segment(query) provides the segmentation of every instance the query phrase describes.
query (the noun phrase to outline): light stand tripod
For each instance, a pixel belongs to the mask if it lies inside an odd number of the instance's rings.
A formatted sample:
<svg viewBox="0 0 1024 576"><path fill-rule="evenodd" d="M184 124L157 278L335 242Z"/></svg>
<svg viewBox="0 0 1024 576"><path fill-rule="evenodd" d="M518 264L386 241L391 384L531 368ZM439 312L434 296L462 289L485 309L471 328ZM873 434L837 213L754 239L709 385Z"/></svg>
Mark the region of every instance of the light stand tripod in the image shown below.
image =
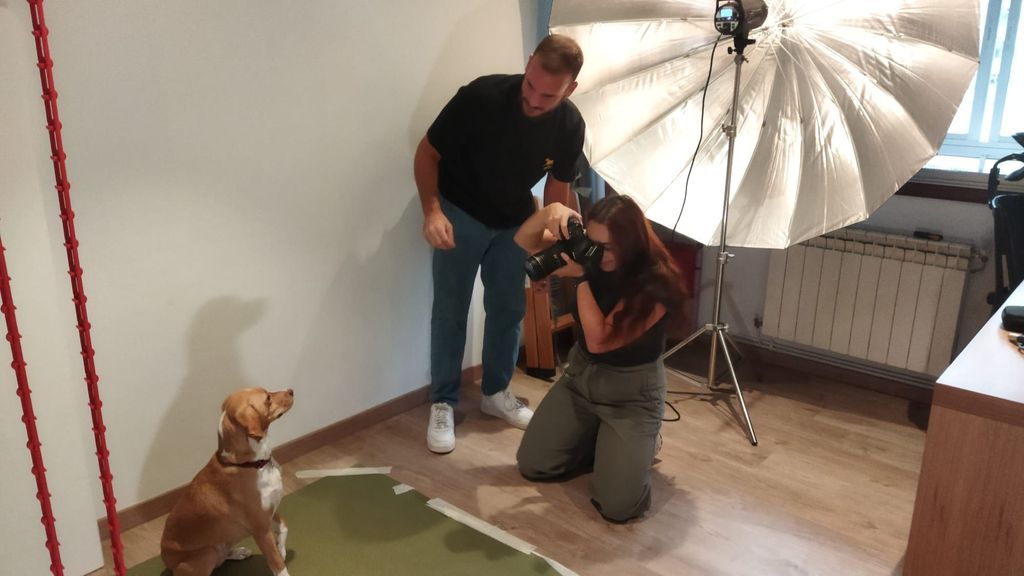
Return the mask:
<svg viewBox="0 0 1024 576"><path fill-rule="evenodd" d="M732 172L741 71L744 60L743 52L746 47L755 42L748 38L750 27L742 10L742 6L737 3L720 1L716 17L716 25L722 33L732 33L734 37L734 47L728 50L735 55L735 72L732 105L729 124L722 127L728 139L727 163L721 225L721 229L712 321L701 328L662 355L663 361L704 334L710 332L711 338L706 387L714 392L717 378L716 363L719 344L725 360L743 414L751 444L757 446L757 440L728 348L728 343L736 346L728 334L728 325L721 322L721 303L725 266L734 255L726 251L726 244ZM727 31L718 26L724 8L731 8L741 10L735 17L734 27ZM666 369L688 380L695 381L690 375L670 368Z"/></svg>

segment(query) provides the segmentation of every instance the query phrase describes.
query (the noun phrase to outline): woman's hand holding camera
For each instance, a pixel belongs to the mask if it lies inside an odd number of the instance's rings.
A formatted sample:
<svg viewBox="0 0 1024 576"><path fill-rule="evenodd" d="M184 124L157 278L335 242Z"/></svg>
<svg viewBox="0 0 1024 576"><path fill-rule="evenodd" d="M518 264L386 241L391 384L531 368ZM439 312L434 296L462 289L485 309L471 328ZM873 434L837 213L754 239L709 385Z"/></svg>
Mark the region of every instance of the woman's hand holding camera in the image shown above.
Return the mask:
<svg viewBox="0 0 1024 576"><path fill-rule="evenodd" d="M559 203L553 203L531 216L517 231L517 244L533 253L526 259L525 265L526 271L531 280L537 282L560 269L559 276L578 276L586 274L589 268L599 266L603 253L603 246L590 240L587 236L577 212Z"/></svg>
<svg viewBox="0 0 1024 576"><path fill-rule="evenodd" d="M569 234L568 223L570 219L582 220L582 217L575 211L560 203L551 203L543 209L546 213L545 222L545 227L558 239L568 238Z"/></svg>
<svg viewBox="0 0 1024 576"><path fill-rule="evenodd" d="M585 271L584 267L572 259L565 253L560 253L559 256L565 265L555 271L551 274L559 277L576 278L581 277L585 275Z"/></svg>

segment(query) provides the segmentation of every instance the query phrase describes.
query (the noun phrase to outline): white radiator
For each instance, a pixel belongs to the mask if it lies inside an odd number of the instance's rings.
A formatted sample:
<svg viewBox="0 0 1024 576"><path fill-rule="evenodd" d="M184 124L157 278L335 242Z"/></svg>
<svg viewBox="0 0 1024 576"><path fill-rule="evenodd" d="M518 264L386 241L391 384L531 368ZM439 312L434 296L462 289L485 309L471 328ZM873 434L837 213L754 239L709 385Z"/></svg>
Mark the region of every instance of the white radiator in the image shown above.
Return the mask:
<svg viewBox="0 0 1024 576"><path fill-rule="evenodd" d="M923 240L910 237L848 228L783 250L772 250L765 299L762 335L774 342L796 344L806 350L818 350L830 356L874 367L889 367L938 377L951 360L970 253L968 245Z"/></svg>

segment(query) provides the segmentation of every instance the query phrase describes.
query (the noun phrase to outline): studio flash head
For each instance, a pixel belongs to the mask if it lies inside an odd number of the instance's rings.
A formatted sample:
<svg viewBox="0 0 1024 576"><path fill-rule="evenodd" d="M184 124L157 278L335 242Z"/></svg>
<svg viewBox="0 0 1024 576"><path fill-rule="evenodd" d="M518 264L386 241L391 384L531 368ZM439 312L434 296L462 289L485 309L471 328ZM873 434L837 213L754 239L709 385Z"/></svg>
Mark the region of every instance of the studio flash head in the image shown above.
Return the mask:
<svg viewBox="0 0 1024 576"><path fill-rule="evenodd" d="M745 37L753 30L763 25L767 17L768 10L763 0L716 0L716 9L714 19L715 28L721 35L730 36Z"/></svg>

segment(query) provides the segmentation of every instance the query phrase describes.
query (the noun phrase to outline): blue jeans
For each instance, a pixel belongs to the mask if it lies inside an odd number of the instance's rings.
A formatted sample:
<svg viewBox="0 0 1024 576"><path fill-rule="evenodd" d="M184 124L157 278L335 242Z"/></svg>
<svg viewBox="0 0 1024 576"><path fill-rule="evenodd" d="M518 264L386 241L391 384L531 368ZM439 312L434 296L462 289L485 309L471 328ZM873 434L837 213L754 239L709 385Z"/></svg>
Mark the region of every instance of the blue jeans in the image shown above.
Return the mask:
<svg viewBox="0 0 1024 576"><path fill-rule="evenodd" d="M453 204L442 199L442 209L453 226L456 247L450 250L433 250L433 302L431 324L431 401L456 405L458 401L465 344L467 320L476 275L479 268L484 289L485 320L482 358L483 368L482 391L486 396L505 390L513 374L518 355L521 321L525 313L525 260L528 254L512 240L518 228L494 229L487 227Z"/></svg>

